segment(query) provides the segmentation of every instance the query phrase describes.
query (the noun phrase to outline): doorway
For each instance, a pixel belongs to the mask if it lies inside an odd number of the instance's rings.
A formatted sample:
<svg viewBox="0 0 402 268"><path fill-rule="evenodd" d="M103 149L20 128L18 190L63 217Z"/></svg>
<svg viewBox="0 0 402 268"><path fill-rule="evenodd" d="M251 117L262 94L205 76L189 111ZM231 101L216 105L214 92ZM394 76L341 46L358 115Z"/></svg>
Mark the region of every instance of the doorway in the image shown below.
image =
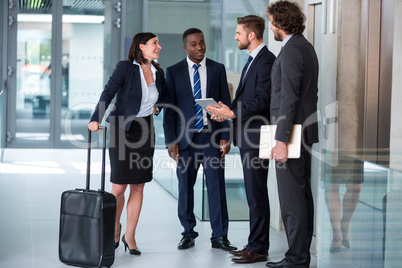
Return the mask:
<svg viewBox="0 0 402 268"><path fill-rule="evenodd" d="M108 68L104 68L104 62L115 62L111 57L117 53L108 53L107 49L118 50L119 46L114 44L112 39L104 36L110 36L110 32L117 32L120 37L120 25L114 24L111 18L120 16L122 6L115 6L112 0L65 0L61 1L43 0L32 0L28 1L14 1L14 6L9 9L10 22L8 28L8 64L7 129L6 148L68 148L84 146L87 137L87 124L104 86L104 74Z"/></svg>

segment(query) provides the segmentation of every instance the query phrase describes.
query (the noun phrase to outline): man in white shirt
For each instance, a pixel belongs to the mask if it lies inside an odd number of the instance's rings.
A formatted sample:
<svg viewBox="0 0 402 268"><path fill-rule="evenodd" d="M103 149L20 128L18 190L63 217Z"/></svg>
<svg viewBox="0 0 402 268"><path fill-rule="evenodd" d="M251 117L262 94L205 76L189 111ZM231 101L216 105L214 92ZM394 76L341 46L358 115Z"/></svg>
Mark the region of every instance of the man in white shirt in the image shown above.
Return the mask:
<svg viewBox="0 0 402 268"><path fill-rule="evenodd" d="M210 116L196 103L194 99L207 98L212 98L217 102L230 103L230 97L225 69L224 65L216 62L205 57L206 45L202 31L195 28L190 28L183 33L183 47L187 54L187 58L166 69L166 78L168 86L168 92L170 107L164 108L164 123L165 143L168 148L169 156L177 162L177 174L179 186L178 207L178 216L184 229L182 238L178 245L178 249L185 249L194 246L198 234L194 229L196 225L196 220L193 212L194 206L194 187L200 165L202 164L206 182L208 197L210 220L212 232L211 239L212 248L218 248L229 251L237 248L229 243L227 236L228 228L228 216L224 176L224 155L230 151L229 132L229 124L225 122L221 123L214 120L210 120Z"/></svg>

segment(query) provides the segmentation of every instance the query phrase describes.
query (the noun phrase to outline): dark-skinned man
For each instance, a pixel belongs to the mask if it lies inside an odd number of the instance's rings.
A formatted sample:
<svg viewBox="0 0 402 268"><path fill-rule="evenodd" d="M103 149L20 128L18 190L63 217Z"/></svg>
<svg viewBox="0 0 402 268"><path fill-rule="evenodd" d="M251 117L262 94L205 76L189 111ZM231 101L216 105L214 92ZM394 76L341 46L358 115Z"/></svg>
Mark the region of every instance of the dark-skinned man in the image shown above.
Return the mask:
<svg viewBox="0 0 402 268"><path fill-rule="evenodd" d="M212 228L211 242L212 248L218 248L228 251L236 249L229 241L227 237L228 229L228 216L224 176L224 155L230 151L229 132L229 126L227 122L219 122L210 119L209 115L194 100L201 98L213 98L215 101L230 104L230 97L225 68L223 64L218 63L205 57L206 45L202 31L195 28L190 28L183 33L183 48L188 53L185 59L166 69L166 80L168 85L169 105L164 111L164 126L165 142L168 149L169 156L177 162L177 175L179 187L178 202L178 214L180 222L183 227L182 238L178 245L178 249L186 249L195 245L195 238L199 235L194 229L196 225L196 220L194 214L194 187L200 165L202 164L205 176L208 196L211 230Z"/></svg>

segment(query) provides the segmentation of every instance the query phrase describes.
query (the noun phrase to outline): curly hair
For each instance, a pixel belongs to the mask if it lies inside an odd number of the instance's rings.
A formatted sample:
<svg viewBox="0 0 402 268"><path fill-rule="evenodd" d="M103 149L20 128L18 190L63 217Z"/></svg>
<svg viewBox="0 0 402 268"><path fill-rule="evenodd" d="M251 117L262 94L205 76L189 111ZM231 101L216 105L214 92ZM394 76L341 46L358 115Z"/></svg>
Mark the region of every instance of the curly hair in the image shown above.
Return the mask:
<svg viewBox="0 0 402 268"><path fill-rule="evenodd" d="M267 8L265 13L267 17L272 16L272 22L275 27L282 29L285 33L290 34L302 34L305 28L305 22L306 18L300 7L297 3L284 0L280 0L270 4Z"/></svg>
<svg viewBox="0 0 402 268"><path fill-rule="evenodd" d="M140 48L140 44L141 44L145 45L149 40L157 36L156 34L149 32L140 32L142 33L137 33L133 38L131 45L128 52L128 60L132 60L131 61L135 60L140 64L145 64L149 61L148 60L144 58L142 51ZM159 68L160 64L156 63L155 61L151 61L155 68Z"/></svg>
<svg viewBox="0 0 402 268"><path fill-rule="evenodd" d="M200 29L196 28L190 28L188 29L184 32L182 36L183 42L185 44L187 36L192 34L197 33L203 34L203 33Z"/></svg>
<svg viewBox="0 0 402 268"><path fill-rule="evenodd" d="M246 16L237 18L237 24L239 25L243 25L243 26L247 32L247 33L254 32L258 40L262 40L263 39L263 35L265 28L265 21L262 17L254 15L248 15Z"/></svg>

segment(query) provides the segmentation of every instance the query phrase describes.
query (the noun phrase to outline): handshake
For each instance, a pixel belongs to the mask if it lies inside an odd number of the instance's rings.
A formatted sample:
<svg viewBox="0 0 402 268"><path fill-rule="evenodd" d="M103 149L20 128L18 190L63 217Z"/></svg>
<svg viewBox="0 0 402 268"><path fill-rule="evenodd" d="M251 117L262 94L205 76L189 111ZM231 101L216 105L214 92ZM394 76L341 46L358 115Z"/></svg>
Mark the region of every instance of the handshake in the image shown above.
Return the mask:
<svg viewBox="0 0 402 268"><path fill-rule="evenodd" d="M218 103L212 98L207 98L205 99L198 99L194 100L204 109L207 110L210 115L211 115L211 119L215 120L219 122L222 122L226 120L231 120L236 117L232 110L226 105L220 101Z"/></svg>

